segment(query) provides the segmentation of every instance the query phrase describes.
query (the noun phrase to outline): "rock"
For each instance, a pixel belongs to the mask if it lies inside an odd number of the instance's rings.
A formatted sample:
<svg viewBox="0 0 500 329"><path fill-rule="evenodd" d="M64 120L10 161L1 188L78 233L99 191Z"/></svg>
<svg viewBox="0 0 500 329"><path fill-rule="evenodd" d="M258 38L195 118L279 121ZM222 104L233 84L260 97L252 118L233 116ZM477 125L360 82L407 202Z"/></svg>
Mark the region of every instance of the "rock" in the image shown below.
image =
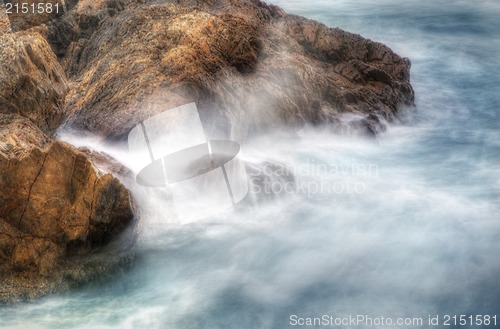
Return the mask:
<svg viewBox="0 0 500 329"><path fill-rule="evenodd" d="M97 132L101 131L113 138L127 134L130 129L141 120L160 111L154 104L161 103L164 107L184 104L191 97L181 94L187 82L194 84L206 84L213 80L214 74L222 67L231 67L240 71L251 70L251 66L256 62L258 53L258 43L253 37L255 28L246 24L243 20L230 17L220 18L202 11L173 5L142 7L121 13L104 21L100 30L88 41L79 41L75 47L79 52L71 55L72 59L69 68L69 75L78 80L81 88L75 88L69 98L69 108L73 109L69 115L69 125L83 127L87 130ZM138 111L133 107L159 87L160 83L170 86L155 96L149 97L149 107ZM128 84L122 84L123 76L119 73L125 70L132 78ZM107 108L118 115L109 116L102 112L105 102ZM199 44L199 33L207 36L205 43ZM196 87L190 89L194 95L202 91ZM246 41L242 43L241 34L245 34ZM106 130L110 124L114 132ZM98 116L99 120L87 120ZM240 52L230 53L237 48ZM212 35L219 35L213 39Z"/></svg>
<svg viewBox="0 0 500 329"><path fill-rule="evenodd" d="M50 142L50 138L45 134L31 121L26 118L16 114L0 114L0 155L7 157L14 157L21 158L23 157L34 148L43 148Z"/></svg>
<svg viewBox="0 0 500 329"><path fill-rule="evenodd" d="M237 140L245 139L252 131L273 129L282 125L296 129L307 123L315 124L328 123L334 127L343 125L342 116L346 113L356 114L359 119L351 123L373 133L384 129L384 120L393 120L402 106L413 105L413 91L409 81L410 61L393 53L388 47L341 30L327 27L317 22L293 15L287 15L281 10L258 1L206 1L202 2L180 1L179 5L169 4L139 5L135 2L114 2L113 15L109 15L109 2L99 7L102 14L81 28L82 14L69 14L60 21L62 25L73 22L70 29L75 36L61 57L70 78L78 82L78 88L73 88L68 96L68 115L67 126L113 139L124 139L131 128L146 118L172 107L194 101L198 104L203 117L214 123L213 131L223 127L223 133ZM84 1L79 1L78 7L82 8Z"/></svg>
<svg viewBox="0 0 500 329"><path fill-rule="evenodd" d="M88 156L68 144L50 140L31 121L19 116L2 116L0 123L0 216L0 276L4 281L0 287L0 301L15 300L27 294L40 294L40 284L57 283L52 290L67 286L66 278L75 266L88 261L86 256L95 257L94 253L108 246L119 237L126 242L113 248L113 257L128 256L131 251L130 247L134 240L134 231L135 223L131 196L127 189L111 174L100 171L89 161ZM88 273L92 273L92 263L86 265ZM18 285L28 279L31 285ZM99 265L93 265L97 270L102 264L102 258ZM121 234L128 228L128 234ZM118 261L114 258L110 263Z"/></svg>
<svg viewBox="0 0 500 329"><path fill-rule="evenodd" d="M9 19L6 13L6 8L2 1L0 1L0 36L3 34L10 33L12 32Z"/></svg>
<svg viewBox="0 0 500 329"><path fill-rule="evenodd" d="M293 15L288 15L280 8L257 0L179 1L175 5L169 1L153 1L118 0L98 1L83 0L67 3L68 12L60 17L55 16L36 28L47 39L74 86L68 94L66 127L85 133L98 134L104 138L123 140L131 128L146 118L172 107L195 101L198 105L203 119L213 125L207 130L216 132L217 136L242 140L254 131L276 129L279 125L297 129L306 124L328 124L339 132L347 125L374 134L385 129L384 122L392 120L403 106L412 106L414 97L409 75L410 61L393 53L388 47L353 34ZM354 114L349 121L344 120L345 114Z"/></svg>
<svg viewBox="0 0 500 329"><path fill-rule="evenodd" d="M8 32L0 35L0 260L0 303L23 300L54 292L59 292L92 279L110 274L114 270L131 262L136 234L136 214L129 191L111 173L117 173L125 177L128 173L108 157L93 155L86 151L80 151L68 144L53 140L51 136L65 117L64 103L68 88L67 78L50 46L42 35L34 31L23 31L15 33Z"/></svg>
<svg viewBox="0 0 500 329"><path fill-rule="evenodd" d="M63 108L65 97L68 91L68 85L65 74L50 46L40 34L19 32L0 35L0 114L6 114L17 113L29 119L44 132L50 134L58 127L64 118Z"/></svg>

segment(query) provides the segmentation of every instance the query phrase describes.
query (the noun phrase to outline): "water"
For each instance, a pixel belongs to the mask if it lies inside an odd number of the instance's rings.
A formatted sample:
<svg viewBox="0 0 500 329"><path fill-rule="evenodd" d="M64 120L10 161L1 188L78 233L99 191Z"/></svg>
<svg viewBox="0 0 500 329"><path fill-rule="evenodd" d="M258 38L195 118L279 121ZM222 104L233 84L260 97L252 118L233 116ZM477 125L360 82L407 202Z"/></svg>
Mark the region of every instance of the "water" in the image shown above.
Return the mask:
<svg viewBox="0 0 500 329"><path fill-rule="evenodd" d="M365 315L372 317L422 317L426 328L429 315L440 315L441 327L444 314L456 315L500 314L500 243L500 92L500 3L493 1L329 1L275 0L289 12L303 15L385 43L402 55L412 59L412 78L418 109L408 114L375 141L335 136L319 129L305 129L292 139L262 136L244 145L247 161L273 159L284 163L299 176L297 186L288 186L285 196L256 207L244 208L190 225L178 225L165 214L149 215L150 228L145 227L134 268L114 280L59 296L52 296L31 304L0 309L0 328L290 328L290 315L301 317ZM285 185L274 185L269 188L286 189ZM159 201L142 197L145 203ZM173 223L162 226L162 219Z"/></svg>

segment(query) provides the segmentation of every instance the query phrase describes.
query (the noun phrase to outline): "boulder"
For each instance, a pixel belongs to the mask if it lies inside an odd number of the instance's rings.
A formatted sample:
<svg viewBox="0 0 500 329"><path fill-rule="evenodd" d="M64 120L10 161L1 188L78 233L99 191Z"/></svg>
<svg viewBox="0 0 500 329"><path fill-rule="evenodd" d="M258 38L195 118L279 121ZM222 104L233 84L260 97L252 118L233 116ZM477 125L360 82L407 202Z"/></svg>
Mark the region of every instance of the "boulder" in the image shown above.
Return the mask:
<svg viewBox="0 0 500 329"><path fill-rule="evenodd" d="M286 126L296 130L306 124L328 124L334 128L349 124L372 134L384 129L384 121L391 121L403 106L412 106L414 97L409 75L410 61L397 55L384 45L335 28L331 28L314 21L285 13L275 6L269 6L259 1L242 0L238 1L181 1L177 4L138 4L134 1L108 2L101 6L100 13L82 27L81 20L84 14L69 14L53 25L66 26L75 41L66 41L66 47L57 46L64 66L71 79L78 81L78 88L73 88L68 96L68 119L65 126L111 139L124 139L131 128L146 118L172 107L195 101L199 106L202 116L215 126L208 130L222 130L226 136L238 140L246 139L252 131L274 129L278 126ZM80 1L77 8L82 8L84 1Z"/></svg>
<svg viewBox="0 0 500 329"><path fill-rule="evenodd" d="M414 96L409 77L410 61L397 55L384 45L321 23L286 13L278 7L257 0L179 1L112 0L104 1L80 0L65 3L66 13L37 22L28 32L38 32L46 38L74 86L66 99L67 117L65 127L111 139L124 140L130 129L146 118L170 108L194 101L198 104L202 117L216 136L243 140L253 132L270 130L282 126L297 130L305 124L327 124L337 131L349 126L373 135L385 129L384 122L393 120L403 106L413 106Z"/></svg>
<svg viewBox="0 0 500 329"><path fill-rule="evenodd" d="M19 32L0 35L0 114L18 114L27 118L47 134L51 134L60 124L64 118L64 100L69 89L65 73L62 68L47 41L39 33L31 33Z"/></svg>
<svg viewBox="0 0 500 329"><path fill-rule="evenodd" d="M65 73L46 39L36 31L26 31L16 32L6 31L0 37L0 303L23 300L66 289L70 287L107 274L131 262L136 234L137 217L130 193L113 174L125 177L128 173L108 157L95 155L87 150L78 150L69 144L54 140L52 136L65 117L64 101L69 87Z"/></svg>
<svg viewBox="0 0 500 329"><path fill-rule="evenodd" d="M134 231L135 223L131 196L129 192L115 177L95 167L86 154L65 143L51 140L29 120L18 115L0 116L0 203L0 276L3 281L0 287L0 301L14 300L42 292L41 286L57 282L53 289L59 290L66 285L69 274L76 265L87 261L88 255L93 255L119 238L127 242L113 248L113 257L118 258L127 255L134 240ZM92 274L92 264L87 264L87 271ZM28 279L31 285L18 284ZM128 228L127 234L121 234ZM116 258L108 262L117 262ZM101 264L95 266L97 271Z"/></svg>

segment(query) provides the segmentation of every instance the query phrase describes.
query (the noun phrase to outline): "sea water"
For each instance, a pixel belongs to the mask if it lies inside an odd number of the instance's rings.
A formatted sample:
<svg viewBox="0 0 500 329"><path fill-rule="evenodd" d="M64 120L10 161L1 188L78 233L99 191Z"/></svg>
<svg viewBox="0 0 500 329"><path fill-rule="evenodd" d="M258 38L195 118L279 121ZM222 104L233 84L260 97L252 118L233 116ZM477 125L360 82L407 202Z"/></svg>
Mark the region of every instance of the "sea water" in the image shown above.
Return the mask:
<svg viewBox="0 0 500 329"><path fill-rule="evenodd" d="M264 188L280 196L187 225L177 225L159 200L138 194L141 205L161 211L148 212L133 268L109 280L64 294L47 297L32 303L0 308L0 328L15 328L291 328L325 316L333 322L360 316L372 321L357 323L359 327L382 328L381 318L411 322L418 328L429 328L429 319L437 316L441 328L448 314L450 327L456 327L452 317L486 315L500 317L500 22L500 1L423 0L333 1L274 0L288 12L301 15L383 42L412 61L412 84L415 88L417 108L411 109L375 140L333 135L325 129L307 127L292 137L258 136L242 145L245 159L250 162L278 161L295 175L295 184L284 184L280 179ZM269 166L268 171L277 176L284 174ZM346 321L337 327L355 327Z"/></svg>

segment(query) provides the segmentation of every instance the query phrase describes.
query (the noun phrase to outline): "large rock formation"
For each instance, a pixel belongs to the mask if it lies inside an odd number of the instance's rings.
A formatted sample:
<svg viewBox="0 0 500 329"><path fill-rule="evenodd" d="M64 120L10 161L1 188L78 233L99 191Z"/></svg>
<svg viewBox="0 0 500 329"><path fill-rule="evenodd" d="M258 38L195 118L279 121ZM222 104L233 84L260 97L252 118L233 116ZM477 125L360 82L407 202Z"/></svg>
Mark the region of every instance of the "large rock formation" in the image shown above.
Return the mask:
<svg viewBox="0 0 500 329"><path fill-rule="evenodd" d="M18 115L0 115L0 205L0 302L20 300L63 289L102 274L105 270L130 260L134 238L134 218L130 194L116 178L93 165L86 154L65 143L53 141L29 120ZM102 251L104 247L108 248L108 253L99 257L94 252Z"/></svg>
<svg viewBox="0 0 500 329"><path fill-rule="evenodd" d="M0 36L0 62L2 66L0 70L0 114L17 113L27 118L45 132L51 134L60 124L63 119L63 106L68 87L66 76L62 68L47 41L39 33L30 33L21 32L17 33L8 33Z"/></svg>
<svg viewBox="0 0 500 329"><path fill-rule="evenodd" d="M27 119L13 115L5 115L0 120L0 202L0 275L1 279L0 292L0 300L23 298L41 293L40 289L48 283L70 284L67 280L74 269L74 262L81 262L87 256L107 245L130 225L133 219L130 194L116 178L95 168L86 155L65 143L52 141ZM29 280L29 285L23 284L14 290L12 286ZM128 247L116 249L117 254L124 252Z"/></svg>
<svg viewBox="0 0 500 329"><path fill-rule="evenodd" d="M67 144L53 140L50 136L64 119L63 106L68 87L65 74L46 40L40 34L23 32L14 33L4 28L5 33L0 35L0 296L0 302L21 300L54 291L59 291L97 276L130 260L135 233L135 223L130 193L118 180L102 168L97 169L88 153L82 152Z"/></svg>
<svg viewBox="0 0 500 329"><path fill-rule="evenodd" d="M70 145L54 140L54 134L61 127L119 142L124 141L130 129L146 118L172 107L192 102L197 103L211 136L244 140L254 132L279 128L297 129L305 124L325 124L339 131L347 127L372 135L384 129L384 122L392 120L403 106L413 105L413 91L410 82L410 62L380 43L294 15L288 15L280 8L255 0L101 0L49 1L62 4L63 12L40 15L10 15L10 22L0 13L0 300L15 300L63 289L96 276L129 260L136 222L130 194L109 171L122 174L126 171L107 157L76 149Z"/></svg>
<svg viewBox="0 0 500 329"><path fill-rule="evenodd" d="M298 128L306 123L328 123L337 130L348 124L371 133L383 130L383 121L393 119L402 106L413 104L413 91L409 82L410 63L408 59L401 58L384 45L338 29L327 27L317 22L285 13L277 7L268 5L256 0L193 1L183 0L174 5L169 1L122 1L115 0L97 2L79 1L73 9L59 19L51 21L43 30L71 80L76 83L67 97L67 126L108 138L123 139L130 129L143 119L169 108L194 101L198 104L203 116L215 125L214 129L238 140L246 138L251 131L269 129L281 125Z"/></svg>

